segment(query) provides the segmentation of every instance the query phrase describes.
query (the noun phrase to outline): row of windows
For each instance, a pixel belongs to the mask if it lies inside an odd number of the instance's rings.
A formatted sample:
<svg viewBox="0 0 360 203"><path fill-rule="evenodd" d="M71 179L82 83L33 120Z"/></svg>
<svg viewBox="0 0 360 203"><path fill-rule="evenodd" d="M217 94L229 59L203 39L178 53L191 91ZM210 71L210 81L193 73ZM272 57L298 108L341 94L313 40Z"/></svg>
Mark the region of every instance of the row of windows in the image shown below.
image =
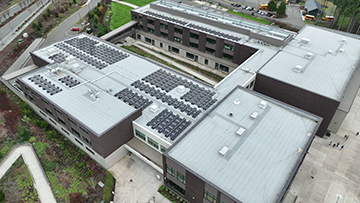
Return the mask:
<svg viewBox="0 0 360 203"><path fill-rule="evenodd" d="M151 146L152 146L158 150L159 148L159 144L154 140L149 137L148 136L147 141ZM141 139L146 142L146 135L136 129L135 130L135 135ZM165 146L160 145L160 148L161 152L164 152L168 149L164 147Z"/></svg>
<svg viewBox="0 0 360 203"><path fill-rule="evenodd" d="M177 180L178 180L184 184L186 184L186 179L185 175L184 175L177 171ZM174 177L175 175L175 173L174 168L168 165L166 165L167 169L167 173Z"/></svg>
<svg viewBox="0 0 360 203"><path fill-rule="evenodd" d="M212 203L216 203L216 196L212 194L206 190L204 190L204 198L210 202Z"/></svg>

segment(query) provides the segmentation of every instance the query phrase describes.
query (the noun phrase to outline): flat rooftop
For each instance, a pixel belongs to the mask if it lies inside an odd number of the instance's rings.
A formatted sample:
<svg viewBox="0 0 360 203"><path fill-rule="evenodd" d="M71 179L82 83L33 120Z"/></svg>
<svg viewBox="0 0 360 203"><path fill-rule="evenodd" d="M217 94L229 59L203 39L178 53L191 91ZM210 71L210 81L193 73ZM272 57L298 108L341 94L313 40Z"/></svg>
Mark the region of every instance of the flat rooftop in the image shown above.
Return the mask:
<svg viewBox="0 0 360 203"><path fill-rule="evenodd" d="M204 7L202 8L198 8L187 5L174 2L160 0L133 10L134 11L152 16L156 18L186 27L213 35L230 41L239 42L243 41L249 38L247 35L242 34L237 31L232 31L231 27L236 28L240 28L265 36L281 40L286 40L293 36L293 32L275 27L252 22L243 19L234 15L211 8ZM231 29L221 29L220 28L208 23L202 23L201 19L211 20L212 21L227 25ZM176 12L187 14L182 16L177 15Z"/></svg>
<svg viewBox="0 0 360 203"><path fill-rule="evenodd" d="M76 36L32 52L35 55L50 64L29 73L19 78L23 82L33 88L43 97L54 103L57 107L75 118L79 122L95 132L99 136L138 109L143 109L143 115L135 121L153 133L172 142L190 125L194 124L197 120L217 102L217 94L212 87L195 80L190 77L161 65L149 61L139 56L130 53L101 39L85 34L80 34ZM176 124L181 126L181 133L178 127L166 129L167 134L147 124L155 118L164 110L172 112L176 118ZM154 114L151 110L156 109L154 105L158 108Z"/></svg>
<svg viewBox="0 0 360 203"><path fill-rule="evenodd" d="M301 30L299 34L261 69L259 73L278 80L332 99L338 101L342 99L343 93L359 61L360 45L360 40L354 38L313 26L306 26Z"/></svg>
<svg viewBox="0 0 360 203"><path fill-rule="evenodd" d="M319 118L266 97L244 88L236 88L223 100L219 102L217 107L211 112L186 135L170 148L166 154L182 165L188 170L196 174L201 178L214 185L220 190L242 202L261 203L266 202L275 202L283 189L302 153L299 149L303 149L310 143L319 124Z"/></svg>

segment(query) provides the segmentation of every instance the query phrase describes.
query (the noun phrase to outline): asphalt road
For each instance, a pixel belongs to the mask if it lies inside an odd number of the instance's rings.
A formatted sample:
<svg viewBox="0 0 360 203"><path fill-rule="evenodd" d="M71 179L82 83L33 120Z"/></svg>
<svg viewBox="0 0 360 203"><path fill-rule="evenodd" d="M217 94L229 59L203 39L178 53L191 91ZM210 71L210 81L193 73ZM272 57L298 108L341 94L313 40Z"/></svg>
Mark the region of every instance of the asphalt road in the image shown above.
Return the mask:
<svg viewBox="0 0 360 203"><path fill-rule="evenodd" d="M81 27L77 22L82 18L87 15L87 13L97 5L97 3L101 1L102 0L91 0L90 3L82 8L74 14L61 23L59 26L52 30L50 34L49 33L44 43L40 46L43 47L68 38L76 35L78 33L76 32L70 31L72 27Z"/></svg>
<svg viewBox="0 0 360 203"><path fill-rule="evenodd" d="M0 38L2 39L6 36L12 32L15 32L17 28L18 27L27 19L32 15L32 13L36 11L42 4L40 3L36 3L29 8L21 13L0 29ZM48 0L42 0L43 4L45 5L47 1Z"/></svg>
<svg viewBox="0 0 360 203"><path fill-rule="evenodd" d="M10 17L8 16L12 16L17 12L22 10L22 7L25 7L34 2L36 0L28 0L30 1L21 2L19 3L25 4L21 7L19 4L17 4L5 10L0 13L0 23L4 21Z"/></svg>

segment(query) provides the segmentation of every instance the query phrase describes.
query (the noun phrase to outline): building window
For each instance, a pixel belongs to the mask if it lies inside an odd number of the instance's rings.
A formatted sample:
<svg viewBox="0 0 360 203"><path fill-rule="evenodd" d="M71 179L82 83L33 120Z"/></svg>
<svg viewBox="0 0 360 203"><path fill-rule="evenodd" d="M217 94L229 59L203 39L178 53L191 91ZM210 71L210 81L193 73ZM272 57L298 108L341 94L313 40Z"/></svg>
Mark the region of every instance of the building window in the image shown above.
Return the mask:
<svg viewBox="0 0 360 203"><path fill-rule="evenodd" d="M58 121L63 125L66 126L66 124L63 120L58 117L57 116Z"/></svg>
<svg viewBox="0 0 360 203"><path fill-rule="evenodd" d="M139 16L139 21L142 21L142 16Z"/></svg>
<svg viewBox="0 0 360 203"><path fill-rule="evenodd" d="M146 141L146 136L141 132L136 129L135 128L135 132L136 136L137 136L143 140Z"/></svg>
<svg viewBox="0 0 360 203"><path fill-rule="evenodd" d="M84 133L88 134L88 133L85 129L80 126L79 127Z"/></svg>
<svg viewBox="0 0 360 203"><path fill-rule="evenodd" d="M137 34L137 39L140 39L141 41L141 35L139 34Z"/></svg>
<svg viewBox="0 0 360 203"><path fill-rule="evenodd" d="M174 176L175 172L174 173L174 168L168 165L166 165L167 167L167 173L173 176Z"/></svg>
<svg viewBox="0 0 360 203"><path fill-rule="evenodd" d="M147 43L151 43L151 39L146 37L145 36L145 40Z"/></svg>
<svg viewBox="0 0 360 203"><path fill-rule="evenodd" d="M53 124L57 125L55 121L50 118L49 119Z"/></svg>
<svg viewBox="0 0 360 203"><path fill-rule="evenodd" d="M62 115L62 111L61 113L58 109L54 108L54 109L58 114Z"/></svg>
<svg viewBox="0 0 360 203"><path fill-rule="evenodd" d="M198 49L198 44L191 42L190 41L190 45L189 43L190 47Z"/></svg>
<svg viewBox="0 0 360 203"><path fill-rule="evenodd" d="M185 175L184 175L179 172L177 172L177 179L181 182L185 184L186 184L186 179Z"/></svg>
<svg viewBox="0 0 360 203"><path fill-rule="evenodd" d="M227 60L232 61L233 60L233 56L225 53L223 53L223 58Z"/></svg>
<svg viewBox="0 0 360 203"><path fill-rule="evenodd" d="M85 147L91 154L95 155L94 152L87 147Z"/></svg>
<svg viewBox="0 0 360 203"><path fill-rule="evenodd" d="M150 19L147 19L147 23L153 25L154 25L154 20Z"/></svg>
<svg viewBox="0 0 360 203"><path fill-rule="evenodd" d="M53 114L50 110L49 111L46 107L45 110L48 114L53 115Z"/></svg>
<svg viewBox="0 0 360 203"><path fill-rule="evenodd" d="M41 99L45 104L49 105L49 104L46 100L42 99Z"/></svg>
<svg viewBox="0 0 360 203"><path fill-rule="evenodd" d="M80 133L75 130L76 129L71 128L71 129L73 133L74 134L78 136L79 137L80 137Z"/></svg>
<svg viewBox="0 0 360 203"><path fill-rule="evenodd" d="M72 120L73 119L68 118L69 121L76 126L78 125Z"/></svg>
<svg viewBox="0 0 360 203"><path fill-rule="evenodd" d="M40 113L45 117L47 117L45 113L39 110Z"/></svg>
<svg viewBox="0 0 360 203"><path fill-rule="evenodd" d="M220 65L219 69L226 72L229 72L229 67L225 66L221 64Z"/></svg>
<svg viewBox="0 0 360 203"><path fill-rule="evenodd" d="M183 33L182 29L174 27L174 32L180 34L182 34Z"/></svg>
<svg viewBox="0 0 360 203"><path fill-rule="evenodd" d="M212 194L206 190L204 190L204 198L208 200L208 201L212 203L216 203L216 196Z"/></svg>
<svg viewBox="0 0 360 203"><path fill-rule="evenodd" d="M234 51L234 46L229 44L224 43L224 48L231 51Z"/></svg>
<svg viewBox="0 0 360 203"><path fill-rule="evenodd" d="M208 59L205 59L204 63L207 65L208 65Z"/></svg>
<svg viewBox="0 0 360 203"><path fill-rule="evenodd" d="M63 132L64 132L68 135L70 135L68 131L62 128L61 128Z"/></svg>
<svg viewBox="0 0 360 203"><path fill-rule="evenodd" d="M165 147L161 145L160 150L162 151L160 152L164 152L168 149L166 148Z"/></svg>
<svg viewBox="0 0 360 203"><path fill-rule="evenodd" d="M83 145L83 143L81 142L76 138L75 137L75 141L77 141L82 147Z"/></svg>
<svg viewBox="0 0 360 203"><path fill-rule="evenodd" d="M213 45L216 45L216 39L206 38L206 42Z"/></svg>
<svg viewBox="0 0 360 203"><path fill-rule="evenodd" d="M159 148L158 147L158 143L149 137L148 138L148 143L158 150Z"/></svg>
<svg viewBox="0 0 360 203"><path fill-rule="evenodd" d="M205 52L211 54L215 55L213 54L215 54L215 50L210 48L206 47Z"/></svg>
<svg viewBox="0 0 360 203"><path fill-rule="evenodd" d="M137 20L135 19L137 19L137 15L133 14L133 19Z"/></svg>
<svg viewBox="0 0 360 203"><path fill-rule="evenodd" d="M175 53L179 54L179 49L174 47L172 47L171 51Z"/></svg>
<svg viewBox="0 0 360 203"><path fill-rule="evenodd" d="M154 29L150 28L148 28L148 32L155 34L155 33Z"/></svg>
<svg viewBox="0 0 360 203"><path fill-rule="evenodd" d="M198 40L199 39L199 35L194 33L191 33L190 31L190 37Z"/></svg>
<svg viewBox="0 0 360 203"><path fill-rule="evenodd" d="M186 53L186 57L192 59L194 59L195 55L191 53L187 52Z"/></svg>
<svg viewBox="0 0 360 203"><path fill-rule="evenodd" d="M163 48L163 43L160 42L160 47Z"/></svg>
<svg viewBox="0 0 360 203"><path fill-rule="evenodd" d="M88 144L92 145L91 141L89 141L86 137L82 136L83 140L87 142Z"/></svg>
<svg viewBox="0 0 360 203"><path fill-rule="evenodd" d="M29 98L31 101L32 102L34 102L34 100L30 95Z"/></svg>
<svg viewBox="0 0 360 203"><path fill-rule="evenodd" d="M168 25L166 24L160 23L160 28L162 29L166 29L167 30L168 29Z"/></svg>
<svg viewBox="0 0 360 203"><path fill-rule="evenodd" d="M163 32L160 32L160 36L164 38L168 38L168 34Z"/></svg>
<svg viewBox="0 0 360 203"><path fill-rule="evenodd" d="M139 25L139 29L142 30L143 30L143 25Z"/></svg>
<svg viewBox="0 0 360 203"><path fill-rule="evenodd" d="M181 38L175 37L174 36L174 41L181 43L183 42Z"/></svg>

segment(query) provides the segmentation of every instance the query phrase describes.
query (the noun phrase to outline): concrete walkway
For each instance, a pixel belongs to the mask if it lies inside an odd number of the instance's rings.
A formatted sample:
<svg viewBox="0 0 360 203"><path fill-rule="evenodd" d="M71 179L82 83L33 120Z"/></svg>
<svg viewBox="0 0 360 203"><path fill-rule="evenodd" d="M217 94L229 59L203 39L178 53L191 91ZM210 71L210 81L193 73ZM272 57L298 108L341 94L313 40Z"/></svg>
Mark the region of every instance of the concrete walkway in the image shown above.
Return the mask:
<svg viewBox="0 0 360 203"><path fill-rule="evenodd" d="M126 155L126 156L109 169L109 170L113 175L116 179L116 183L114 199L114 203L133 203L137 202L141 203L148 202L153 202L153 198L155 197L155 203L172 203L157 191L162 184L163 186L163 176L157 171L134 155L130 156ZM156 178L159 174L160 179Z"/></svg>
<svg viewBox="0 0 360 203"><path fill-rule="evenodd" d="M155 56L177 67L193 76L199 78L204 81L208 82L209 84L214 85L218 83L217 81L211 78L201 74L192 69L185 66L172 60L167 57L160 54L157 52L164 52L164 50L159 49L151 45L145 43L128 37L127 39L126 37L126 43L124 43L124 45L129 46L133 45L138 47ZM221 76L223 77L227 76L225 74L213 69L207 68L209 67L202 66L196 62L190 61L184 58L180 58L179 56L166 52L166 54L174 58L179 58L179 60L181 60L198 67L205 70L212 72Z"/></svg>
<svg viewBox="0 0 360 203"><path fill-rule="evenodd" d="M360 160L359 156L360 152L360 135L356 137L356 133L360 131L360 93L358 92L350 111L337 134L333 134L329 137L324 136L323 138L315 137L306 157L301 166L289 190L285 203L342 203L360 203ZM344 149L341 150L337 147L328 146L331 140L334 143L340 142L340 146L344 145ZM349 135L349 139L345 141L344 137L345 133Z"/></svg>
<svg viewBox="0 0 360 203"><path fill-rule="evenodd" d="M32 146L28 144L29 145L25 145L19 146L12 150L5 159L0 165L0 179L1 179L17 159L21 155L29 171L38 194L39 198L41 202L52 203L56 203L56 201L51 190L50 185L36 154Z"/></svg>
<svg viewBox="0 0 360 203"><path fill-rule="evenodd" d="M136 5L121 1L117 0L111 0L114 2L129 6L130 7L134 8L138 8L138 6L136 6Z"/></svg>

